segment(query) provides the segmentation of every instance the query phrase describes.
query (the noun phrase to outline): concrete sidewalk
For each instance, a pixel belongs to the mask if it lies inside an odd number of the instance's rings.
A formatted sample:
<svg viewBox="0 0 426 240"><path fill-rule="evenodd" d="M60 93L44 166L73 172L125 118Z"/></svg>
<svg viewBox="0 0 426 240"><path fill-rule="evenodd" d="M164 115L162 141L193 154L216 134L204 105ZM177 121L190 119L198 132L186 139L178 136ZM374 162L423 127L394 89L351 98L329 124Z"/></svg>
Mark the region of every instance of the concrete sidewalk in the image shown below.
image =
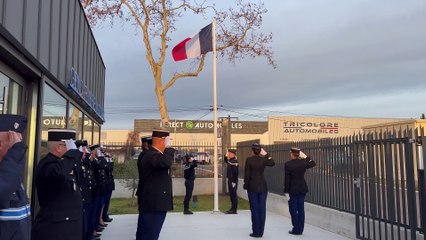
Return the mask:
<svg viewBox="0 0 426 240"><path fill-rule="evenodd" d="M230 239L235 240L252 239L249 235L251 232L251 219L249 210L244 210L235 215L227 215L222 213L200 212L195 212L194 215L184 215L181 213L168 213L160 235L161 240L181 239L188 240L222 240ZM350 239L327 231L311 225L305 225L305 230L303 236L294 236L287 233L291 228L291 220L281 215L270 212L268 211L264 235L262 239L304 239L327 240ZM135 235L138 215L120 215L112 216L114 219L102 233L101 240L135 240Z"/></svg>

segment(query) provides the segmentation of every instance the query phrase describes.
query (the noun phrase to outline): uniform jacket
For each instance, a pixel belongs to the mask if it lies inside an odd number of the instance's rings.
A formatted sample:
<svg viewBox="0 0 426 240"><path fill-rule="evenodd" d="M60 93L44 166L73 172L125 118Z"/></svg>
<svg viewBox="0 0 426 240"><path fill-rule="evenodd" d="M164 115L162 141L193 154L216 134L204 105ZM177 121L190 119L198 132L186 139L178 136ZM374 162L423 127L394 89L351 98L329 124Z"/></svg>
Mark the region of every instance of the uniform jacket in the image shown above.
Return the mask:
<svg viewBox="0 0 426 240"><path fill-rule="evenodd" d="M238 180L239 170L239 166L238 161L236 158L228 159L226 156L224 159L225 163L227 163L227 176L228 180L229 180L236 183Z"/></svg>
<svg viewBox="0 0 426 240"><path fill-rule="evenodd" d="M15 240L26 240L30 239L30 226L31 226L29 202L24 189L21 183L21 179L24 169L24 156L27 148L24 143L20 142L13 145L8 151L0 163L0 239Z"/></svg>
<svg viewBox="0 0 426 240"><path fill-rule="evenodd" d="M172 198L172 182L170 174L170 170L173 160L175 150L172 148L167 148L163 153L152 147L145 155L141 161L139 172L138 199L139 211L168 211L173 209Z"/></svg>
<svg viewBox="0 0 426 240"><path fill-rule="evenodd" d="M90 160L89 155L84 159L82 159L81 171L80 172L79 177L80 189L82 197L83 203L86 204L92 203L94 200L93 194L94 182L93 168Z"/></svg>
<svg viewBox="0 0 426 240"><path fill-rule="evenodd" d="M140 172L141 164L142 160L144 156L149 150L149 149L142 148L142 152L140 153L138 157L137 162L138 173ZM139 196L140 192L140 190L139 185L136 191L136 196Z"/></svg>
<svg viewBox="0 0 426 240"><path fill-rule="evenodd" d="M196 160L193 160L191 163L187 162L184 166L184 176L185 180L195 180L195 167L199 166L198 165Z"/></svg>
<svg viewBox="0 0 426 240"><path fill-rule="evenodd" d="M115 190L115 185L113 173L114 167L114 163L112 158L106 158L107 162L106 171L106 175L107 181L106 188L107 192L109 192Z"/></svg>
<svg viewBox="0 0 426 240"><path fill-rule="evenodd" d="M267 184L264 175L264 170L266 166L274 166L275 163L271 156L268 154L263 157L258 155L251 156L246 159L245 167L244 180L244 185L248 192L264 192L268 191Z"/></svg>
<svg viewBox="0 0 426 240"><path fill-rule="evenodd" d="M61 159L50 153L43 159L39 163L36 169L35 176L35 183L39 200L40 210L33 223L32 236L32 240L81 240L83 235L82 224L82 200L78 183L76 162L81 160L82 154L77 150L68 150Z"/></svg>
<svg viewBox="0 0 426 240"><path fill-rule="evenodd" d="M304 177L306 170L315 166L317 164L308 156L305 160L299 159L301 158L290 160L285 163L285 177L284 192L293 195L306 194L308 191L308 187Z"/></svg>

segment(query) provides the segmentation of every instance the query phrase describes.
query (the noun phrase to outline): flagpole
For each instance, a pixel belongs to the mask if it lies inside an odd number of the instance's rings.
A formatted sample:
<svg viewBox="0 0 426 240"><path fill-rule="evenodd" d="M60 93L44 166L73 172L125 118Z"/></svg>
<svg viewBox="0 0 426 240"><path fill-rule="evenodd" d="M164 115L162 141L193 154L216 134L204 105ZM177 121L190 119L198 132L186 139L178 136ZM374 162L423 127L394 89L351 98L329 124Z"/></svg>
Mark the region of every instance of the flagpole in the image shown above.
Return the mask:
<svg viewBox="0 0 426 240"><path fill-rule="evenodd" d="M219 212L219 207L218 184L218 150L217 131L218 133L217 124L217 94L216 71L216 23L215 19L213 19L212 28L213 62L213 95L214 129L214 134L213 138L214 144L214 208L213 212Z"/></svg>

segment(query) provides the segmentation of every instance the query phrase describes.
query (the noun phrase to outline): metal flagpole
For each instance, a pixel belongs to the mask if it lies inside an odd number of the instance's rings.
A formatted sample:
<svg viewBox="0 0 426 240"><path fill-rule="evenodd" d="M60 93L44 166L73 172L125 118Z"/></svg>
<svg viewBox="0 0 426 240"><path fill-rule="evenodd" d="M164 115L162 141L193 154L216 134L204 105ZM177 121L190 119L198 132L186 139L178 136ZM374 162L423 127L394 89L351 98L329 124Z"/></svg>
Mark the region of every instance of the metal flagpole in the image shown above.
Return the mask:
<svg viewBox="0 0 426 240"><path fill-rule="evenodd" d="M217 100L216 67L216 23L215 19L213 19L212 27L212 31L213 65L213 95L214 127L214 134L213 138L214 144L214 208L213 212L219 212L219 207L218 184L218 150L217 131L218 133L217 126Z"/></svg>

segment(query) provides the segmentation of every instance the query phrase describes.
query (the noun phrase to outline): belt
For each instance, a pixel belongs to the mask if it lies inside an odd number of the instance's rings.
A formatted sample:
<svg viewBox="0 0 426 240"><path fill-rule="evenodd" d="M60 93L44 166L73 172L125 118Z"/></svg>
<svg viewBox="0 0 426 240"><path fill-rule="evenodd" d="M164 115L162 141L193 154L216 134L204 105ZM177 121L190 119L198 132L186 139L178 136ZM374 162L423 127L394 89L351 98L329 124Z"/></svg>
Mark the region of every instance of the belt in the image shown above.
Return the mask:
<svg viewBox="0 0 426 240"><path fill-rule="evenodd" d="M0 209L0 221L12 221L21 220L30 217L31 213L29 204L26 205L18 208L14 208Z"/></svg>

